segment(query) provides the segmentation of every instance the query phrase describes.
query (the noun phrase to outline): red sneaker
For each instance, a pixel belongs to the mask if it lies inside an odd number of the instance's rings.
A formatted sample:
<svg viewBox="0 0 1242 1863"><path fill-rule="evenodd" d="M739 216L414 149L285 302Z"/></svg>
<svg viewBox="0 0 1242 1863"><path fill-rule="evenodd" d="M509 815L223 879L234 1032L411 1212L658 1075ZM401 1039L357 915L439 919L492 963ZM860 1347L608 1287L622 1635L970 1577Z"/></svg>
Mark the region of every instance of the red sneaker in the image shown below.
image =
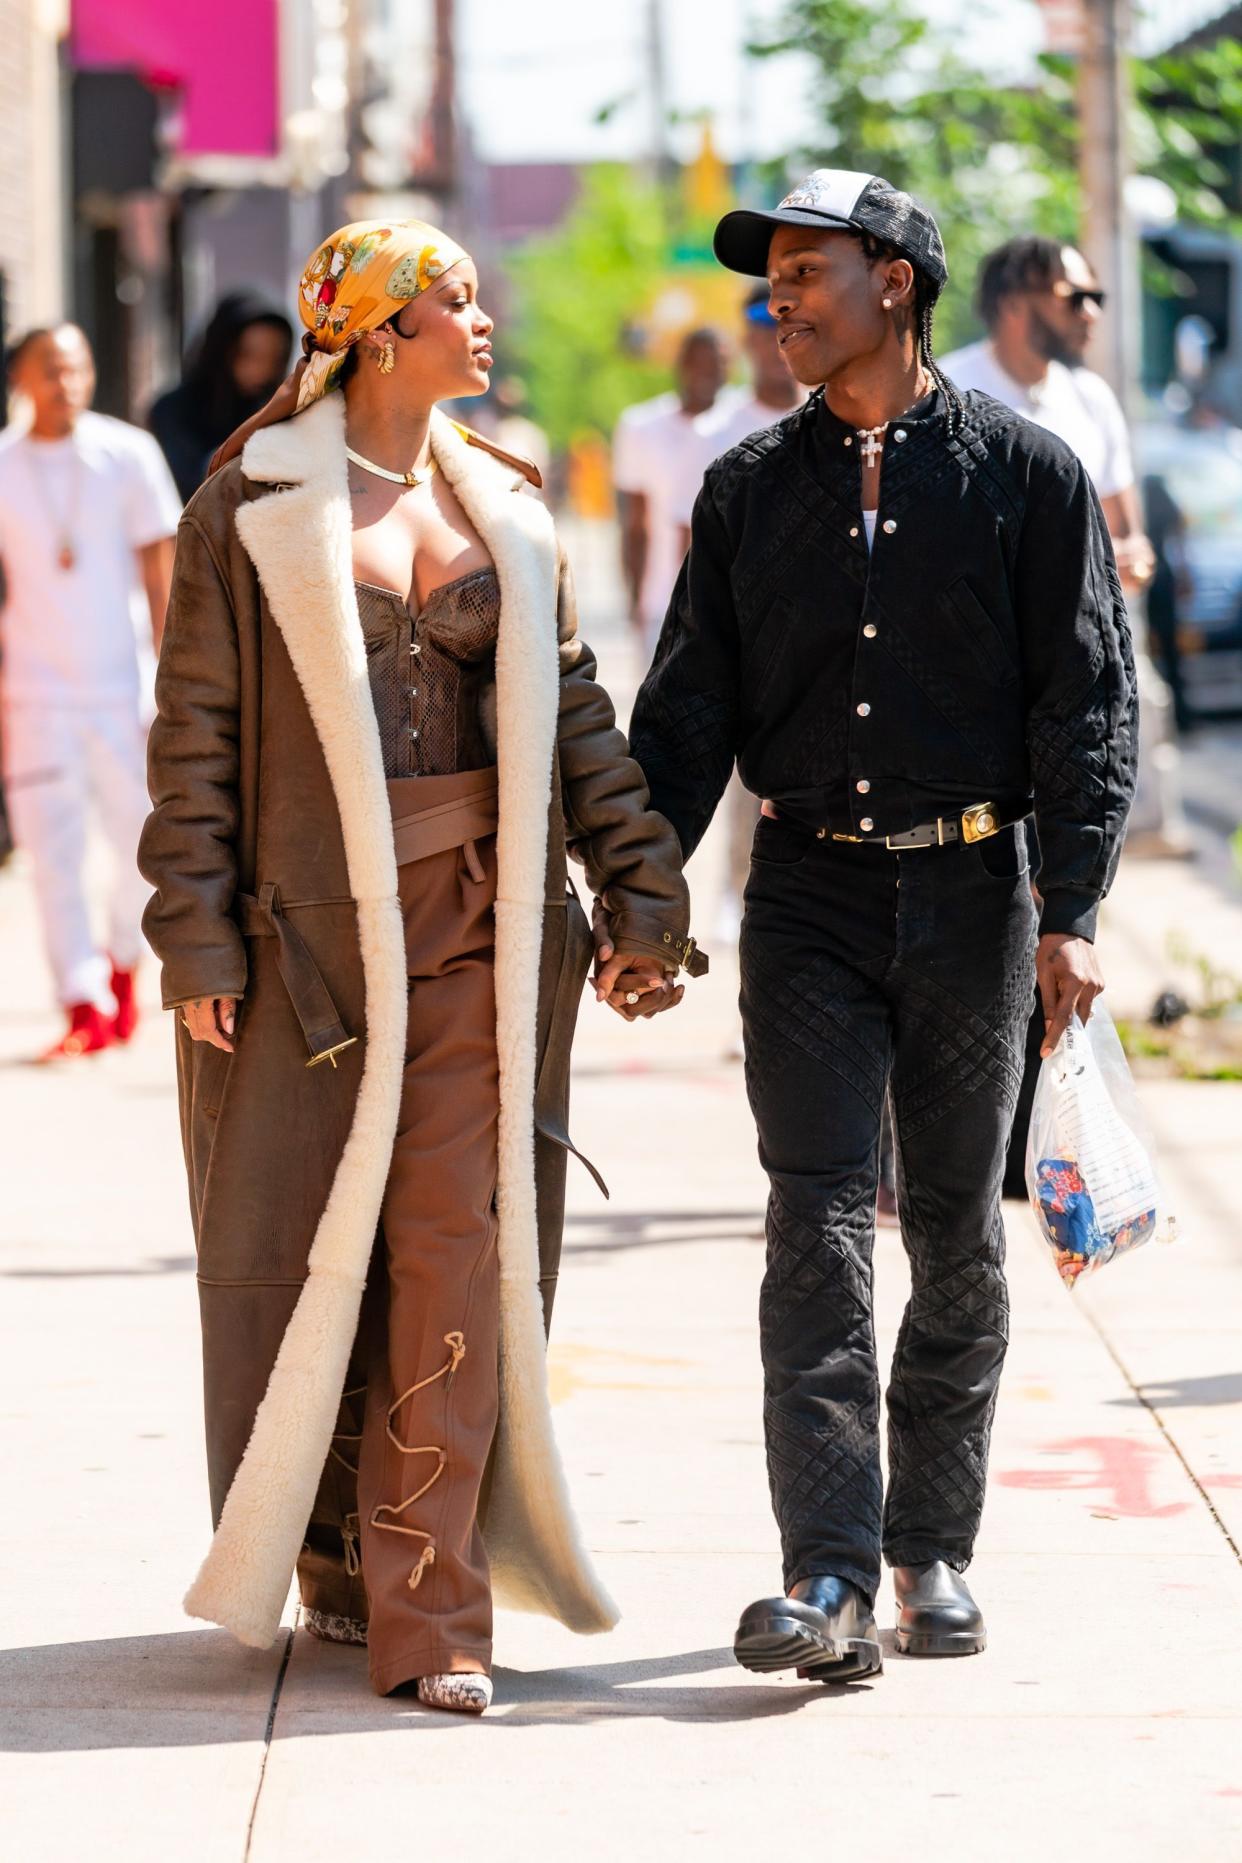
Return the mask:
<svg viewBox="0 0 1242 1863"><path fill-rule="evenodd" d="M68 1005L69 1027L65 1035L39 1058L43 1064L63 1059L75 1059L104 1050L112 1045L115 1039L112 1018L107 1016L93 1003L85 1002Z"/></svg>
<svg viewBox="0 0 1242 1863"><path fill-rule="evenodd" d="M123 970L113 964L110 982L117 1006L116 1013L112 1021L112 1032L116 1041L123 1044L131 1039L138 1021L138 1007L136 997L136 969Z"/></svg>

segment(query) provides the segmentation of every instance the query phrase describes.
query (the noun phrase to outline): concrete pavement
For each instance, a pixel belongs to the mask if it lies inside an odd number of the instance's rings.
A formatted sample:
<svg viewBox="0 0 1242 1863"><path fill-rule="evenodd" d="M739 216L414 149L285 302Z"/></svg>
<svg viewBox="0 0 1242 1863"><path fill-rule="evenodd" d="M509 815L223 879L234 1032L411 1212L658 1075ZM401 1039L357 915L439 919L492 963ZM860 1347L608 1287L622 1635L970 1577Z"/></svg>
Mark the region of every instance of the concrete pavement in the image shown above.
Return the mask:
<svg viewBox="0 0 1242 1863"><path fill-rule="evenodd" d="M1160 1081L1143 1088L1187 1240L1121 1261L1072 1298L1059 1284L1025 1211L1010 1211L1013 1342L996 1425L991 1496L973 1579L990 1621L985 1657L936 1665L894 1655L874 1683L844 1690L746 1677L728 1650L739 1606L779 1584L763 1467L755 1326L764 1192L737 1065L721 1058L732 1036L735 977L721 958L676 1015L637 1029L584 1004L573 1121L576 1140L612 1183L610 1204L576 1173L550 1371L561 1440L586 1532L625 1614L617 1632L588 1642L534 1617L500 1616L496 1707L478 1724L370 1696L360 1653L313 1643L289 1612L277 1646L259 1655L180 1615L179 1600L206 1542L191 1245L179 1156L167 1026L152 1013L131 1050L67 1072L21 1066L50 1036L26 882L0 872L0 1292L6 1509L0 1817L6 1854L27 1863L93 1858L386 1863L416 1855L612 1859L843 1853L961 1863L1076 1857L1230 1863L1242 1853L1242 1271L1238 1086ZM1176 887L1199 928L1211 907L1236 934L1242 910L1221 881L1174 861L1124 871L1102 940L1118 1011L1142 1009L1158 982L1155 913ZM892 1230L877 1245L878 1300L886 1354L904 1301L904 1258ZM709 921L716 852L709 847L695 864ZM606 663L624 684L623 645L605 628Z"/></svg>

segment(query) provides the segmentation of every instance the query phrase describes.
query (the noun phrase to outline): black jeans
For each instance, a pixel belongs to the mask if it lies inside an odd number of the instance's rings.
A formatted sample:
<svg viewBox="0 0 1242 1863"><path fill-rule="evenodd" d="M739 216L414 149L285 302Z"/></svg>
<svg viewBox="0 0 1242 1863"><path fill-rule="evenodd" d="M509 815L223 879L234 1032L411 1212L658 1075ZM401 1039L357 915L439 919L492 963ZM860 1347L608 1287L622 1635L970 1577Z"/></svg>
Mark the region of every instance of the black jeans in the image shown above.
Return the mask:
<svg viewBox="0 0 1242 1863"><path fill-rule="evenodd" d="M882 1552L891 1565L944 1560L960 1571L969 1563L982 1509L990 1426L1008 1333L1000 1187L1032 996L1035 922L1022 835L1011 828L980 844L905 852L820 840L791 822L762 819L756 832L740 947L747 1086L770 1190L760 1320L769 1480L782 1543L786 1587L811 1574L837 1574L875 1600ZM881 1114L887 1092L893 1118L900 1220L914 1285L899 1335L888 1394L889 1486L884 1498L879 1453L879 1386L872 1313L872 1252Z"/></svg>

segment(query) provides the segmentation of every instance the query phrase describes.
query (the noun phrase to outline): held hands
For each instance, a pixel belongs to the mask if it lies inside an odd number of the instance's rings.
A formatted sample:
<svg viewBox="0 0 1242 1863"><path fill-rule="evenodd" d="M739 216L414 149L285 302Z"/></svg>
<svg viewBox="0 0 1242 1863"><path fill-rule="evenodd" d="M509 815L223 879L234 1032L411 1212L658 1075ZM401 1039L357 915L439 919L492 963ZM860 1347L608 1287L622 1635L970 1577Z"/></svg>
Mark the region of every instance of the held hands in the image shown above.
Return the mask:
<svg viewBox="0 0 1242 1863"><path fill-rule="evenodd" d="M229 997L199 999L182 1005L181 1009L185 1024L192 1040L207 1042L231 1054L234 1050L232 1038L235 1029L236 1013L236 999Z"/></svg>
<svg viewBox="0 0 1242 1863"><path fill-rule="evenodd" d="M673 977L659 960L654 957L617 953L609 933L606 915L597 899L593 914L593 929L596 945L596 967L593 979L597 1002L604 1002L627 1021L649 1018L680 1003L684 995L684 985L674 986Z"/></svg>
<svg viewBox="0 0 1242 1863"><path fill-rule="evenodd" d="M1083 1024L1089 1019L1093 1002L1104 988L1104 980L1092 944L1085 939L1066 933L1046 933L1039 938L1036 955L1036 977L1046 1024L1045 1035L1039 1052L1045 1058L1052 1053L1065 1031L1075 1010Z"/></svg>

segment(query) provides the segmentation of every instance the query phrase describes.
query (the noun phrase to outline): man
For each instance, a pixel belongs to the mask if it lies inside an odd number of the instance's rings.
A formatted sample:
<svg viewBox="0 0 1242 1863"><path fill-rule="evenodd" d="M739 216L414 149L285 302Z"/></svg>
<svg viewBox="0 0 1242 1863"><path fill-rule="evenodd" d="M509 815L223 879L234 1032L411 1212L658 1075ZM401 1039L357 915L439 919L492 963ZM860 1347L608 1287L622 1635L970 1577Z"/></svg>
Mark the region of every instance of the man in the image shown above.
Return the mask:
<svg viewBox="0 0 1242 1863"><path fill-rule="evenodd" d="M1059 436L1081 459L1100 497L1124 590L1134 594L1150 585L1156 566L1136 483L1125 416L1108 382L1083 364L1092 336L1105 307L1105 296L1086 258L1075 248L1041 236L1020 235L998 247L983 259L977 284L977 307L989 333L986 339L952 353L942 364L958 389L981 391ZM1026 1043L1023 1083L1013 1124L1004 1187L1005 1197L1025 1201L1025 1142L1039 1073L1042 1019L1036 995ZM1030 835L1030 862L1035 883L1040 868L1037 837Z"/></svg>
<svg viewBox="0 0 1242 1863"><path fill-rule="evenodd" d="M748 293L743 306L742 348L750 378L748 388L738 393L721 395L715 406L700 418L707 462L796 409L805 399L807 394L788 369L778 339L778 326L768 307L768 291L764 285ZM680 520L688 531L693 502L699 488L696 484L680 508Z"/></svg>
<svg viewBox="0 0 1242 1863"><path fill-rule="evenodd" d="M678 518L698 490L704 463L701 417L714 407L727 376L727 358L720 335L709 327L688 331L676 352L674 390L623 410L613 439L613 482L620 501L622 565L630 612L645 670L682 560L682 544Z"/></svg>
<svg viewBox="0 0 1242 1863"><path fill-rule="evenodd" d="M1107 382L1083 364L1106 297L1084 255L1075 248L1046 237L1021 235L996 248L982 261L977 288L978 307L988 338L952 353L943 363L944 371L961 390L977 389L1059 436L1081 458L1100 498L1123 583L1136 589L1149 583L1155 563L1143 520L1124 413Z"/></svg>
<svg viewBox="0 0 1242 1863"><path fill-rule="evenodd" d="M0 720L7 798L15 839L30 859L47 954L68 1028L45 1059L78 1058L130 1039L136 1022L135 978L141 947L140 920L148 892L135 867L138 838L148 810L137 625L147 624L157 652L167 602L180 501L155 439L127 424L89 411L95 383L93 359L83 332L69 324L30 332L10 352L9 379L31 409L28 431L0 451L0 553L7 599L0 617ZM87 804L93 803L115 859L106 938L101 946L92 929L84 886Z"/></svg>
<svg viewBox="0 0 1242 1863"><path fill-rule="evenodd" d="M817 170L772 213L732 212L716 230L716 255L733 270L766 274L785 359L813 396L799 413L745 441L710 468L693 515L691 545L632 724L632 749L688 855L704 831L737 759L744 783L763 801L740 944L747 1086L771 1187L760 1314L769 1476L783 1547L785 1592L744 1612L734 1647L743 1666L840 1679L880 1669L874 1607L882 1554L895 1569L898 1646L912 1654L965 1654L985 1647L984 1620L965 1583L983 1502L988 1438L1008 1326L999 1189L1036 961L1050 1049L1103 986L1092 946L1098 901L1111 880L1134 776L1134 679L1126 616L1104 520L1086 472L1064 444L985 398L958 395L932 360L932 314L947 274L940 234L928 212L875 176ZM889 1490L882 1502L871 1268L881 1108L887 1092L894 1117L901 1225L914 1283L889 1384ZM1033 804L1045 853L1039 947L1019 825Z"/></svg>

